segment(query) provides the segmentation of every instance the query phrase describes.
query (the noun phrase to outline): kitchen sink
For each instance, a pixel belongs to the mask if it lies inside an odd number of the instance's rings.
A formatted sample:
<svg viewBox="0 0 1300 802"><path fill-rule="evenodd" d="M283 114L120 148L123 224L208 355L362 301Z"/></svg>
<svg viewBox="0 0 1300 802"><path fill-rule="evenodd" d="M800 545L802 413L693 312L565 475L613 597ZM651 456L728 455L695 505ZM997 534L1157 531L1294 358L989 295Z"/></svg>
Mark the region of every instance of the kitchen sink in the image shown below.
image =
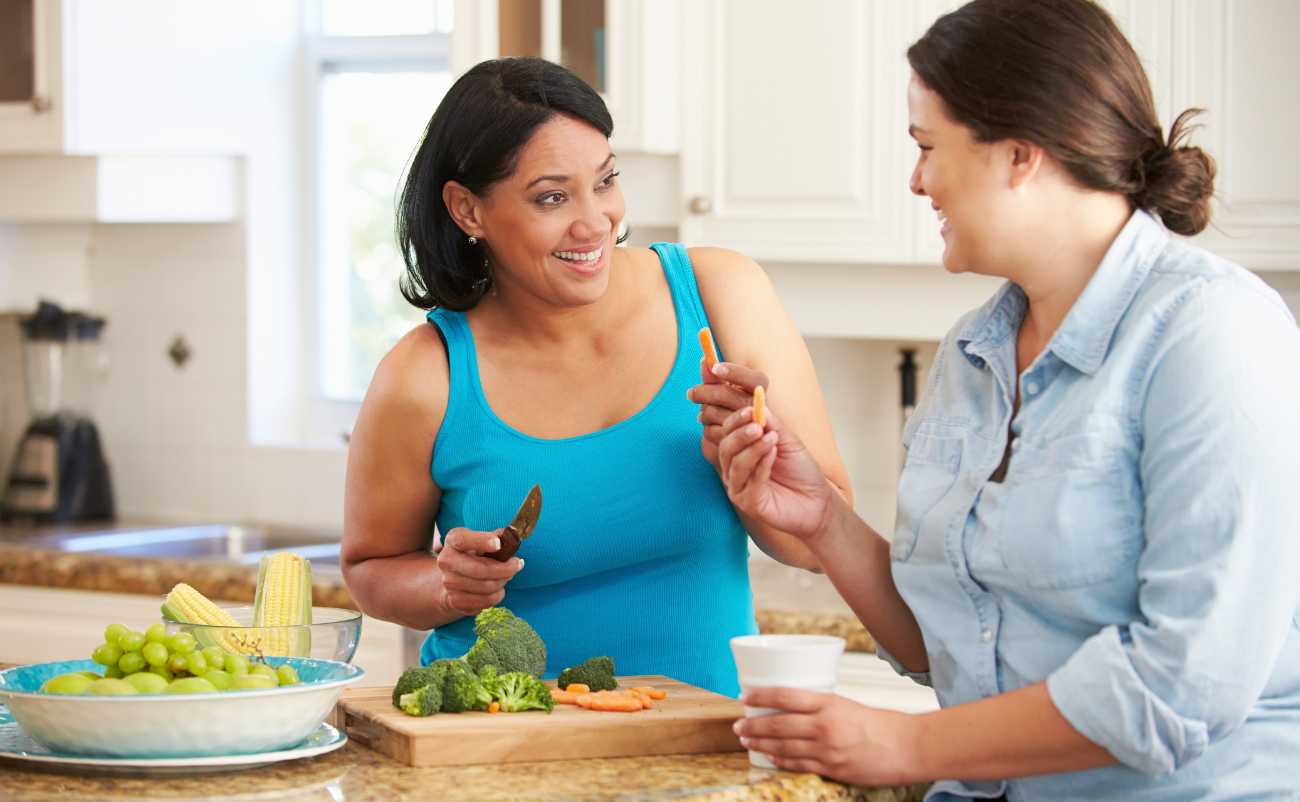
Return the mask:
<svg viewBox="0 0 1300 802"><path fill-rule="evenodd" d="M338 568L340 543L319 533L225 524L199 525L71 532L41 535L26 541L27 545L69 552L84 552L136 557L190 559L257 564L263 556L279 551L292 551L317 564Z"/></svg>

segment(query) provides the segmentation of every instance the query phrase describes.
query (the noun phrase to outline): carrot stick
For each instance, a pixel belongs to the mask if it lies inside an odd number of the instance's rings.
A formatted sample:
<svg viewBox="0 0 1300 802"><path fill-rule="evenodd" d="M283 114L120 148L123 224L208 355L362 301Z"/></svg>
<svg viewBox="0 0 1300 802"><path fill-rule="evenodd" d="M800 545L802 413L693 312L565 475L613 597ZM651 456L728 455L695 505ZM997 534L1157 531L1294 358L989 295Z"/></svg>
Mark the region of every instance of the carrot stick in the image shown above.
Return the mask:
<svg viewBox="0 0 1300 802"><path fill-rule="evenodd" d="M550 691L553 698L557 703L577 705L577 694L564 690L555 688Z"/></svg>
<svg viewBox="0 0 1300 802"><path fill-rule="evenodd" d="M583 694L577 694L575 698L575 703L579 706L588 709L592 709L593 701L595 695L590 693Z"/></svg>
<svg viewBox="0 0 1300 802"><path fill-rule="evenodd" d="M762 428L765 427L766 416L765 401L765 388L761 385L757 385L754 390L753 421Z"/></svg>
<svg viewBox="0 0 1300 802"><path fill-rule="evenodd" d="M500 710L500 702L494 701L490 703L487 712L492 713L498 713Z"/></svg>
<svg viewBox="0 0 1300 802"><path fill-rule="evenodd" d="M713 367L719 360L713 341L709 327L699 329L698 336L705 358L705 370L711 372Z"/></svg>
<svg viewBox="0 0 1300 802"><path fill-rule="evenodd" d="M601 693L590 695L590 709L599 711L620 712L635 712L644 709L641 701L635 694Z"/></svg>

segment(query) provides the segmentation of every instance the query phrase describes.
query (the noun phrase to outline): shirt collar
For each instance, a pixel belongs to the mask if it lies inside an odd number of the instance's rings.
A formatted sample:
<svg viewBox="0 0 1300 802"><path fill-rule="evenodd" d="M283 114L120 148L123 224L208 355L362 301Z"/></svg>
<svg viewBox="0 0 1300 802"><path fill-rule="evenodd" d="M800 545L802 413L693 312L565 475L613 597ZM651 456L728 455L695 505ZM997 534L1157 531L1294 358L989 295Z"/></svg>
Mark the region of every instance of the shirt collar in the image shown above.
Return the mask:
<svg viewBox="0 0 1300 802"><path fill-rule="evenodd" d="M1110 247L1082 293L1049 343L1048 348L1063 361L1085 374L1092 375L1099 369L1118 325L1168 240L1168 231L1146 212L1139 210L1134 212ZM978 367L982 367L989 349L995 349L1016 332L1027 307L1027 300L1022 289L1008 281L962 328L957 337L959 349Z"/></svg>

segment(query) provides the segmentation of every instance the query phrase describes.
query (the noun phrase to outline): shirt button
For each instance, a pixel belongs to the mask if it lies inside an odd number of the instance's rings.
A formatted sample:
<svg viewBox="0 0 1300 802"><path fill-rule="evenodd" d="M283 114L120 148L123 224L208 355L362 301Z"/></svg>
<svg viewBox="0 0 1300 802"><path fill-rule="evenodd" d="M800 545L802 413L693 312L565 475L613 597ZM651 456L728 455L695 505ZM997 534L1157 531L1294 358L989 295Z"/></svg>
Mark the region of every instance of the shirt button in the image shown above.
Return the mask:
<svg viewBox="0 0 1300 802"><path fill-rule="evenodd" d="M1038 393L1040 388L1036 382L1029 382L1026 386L1026 390L1028 394L1033 395Z"/></svg>
<svg viewBox="0 0 1300 802"><path fill-rule="evenodd" d="M994 635L990 629L983 629L980 634L980 640L985 643L990 643Z"/></svg>

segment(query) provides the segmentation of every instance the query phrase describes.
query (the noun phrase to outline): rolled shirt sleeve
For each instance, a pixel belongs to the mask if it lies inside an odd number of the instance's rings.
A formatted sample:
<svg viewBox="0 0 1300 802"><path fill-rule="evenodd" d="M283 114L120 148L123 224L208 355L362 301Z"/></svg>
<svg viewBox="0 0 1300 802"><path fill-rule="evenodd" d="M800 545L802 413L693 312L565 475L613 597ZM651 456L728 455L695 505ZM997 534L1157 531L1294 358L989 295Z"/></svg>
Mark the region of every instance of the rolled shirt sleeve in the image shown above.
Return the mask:
<svg viewBox="0 0 1300 802"><path fill-rule="evenodd" d="M1300 397L1300 334L1279 299L1262 285L1206 281L1167 320L1166 335L1151 344L1151 367L1138 422L1143 438L1140 473L1144 496L1144 544L1138 566L1138 617L1127 626L1107 626L1091 637L1047 680L1052 702L1075 728L1126 765L1152 776L1171 772L1202 754L1210 744L1240 727L1265 688L1300 604L1300 535L1300 490L1294 485L1300 450L1300 411L1274 401Z"/></svg>

